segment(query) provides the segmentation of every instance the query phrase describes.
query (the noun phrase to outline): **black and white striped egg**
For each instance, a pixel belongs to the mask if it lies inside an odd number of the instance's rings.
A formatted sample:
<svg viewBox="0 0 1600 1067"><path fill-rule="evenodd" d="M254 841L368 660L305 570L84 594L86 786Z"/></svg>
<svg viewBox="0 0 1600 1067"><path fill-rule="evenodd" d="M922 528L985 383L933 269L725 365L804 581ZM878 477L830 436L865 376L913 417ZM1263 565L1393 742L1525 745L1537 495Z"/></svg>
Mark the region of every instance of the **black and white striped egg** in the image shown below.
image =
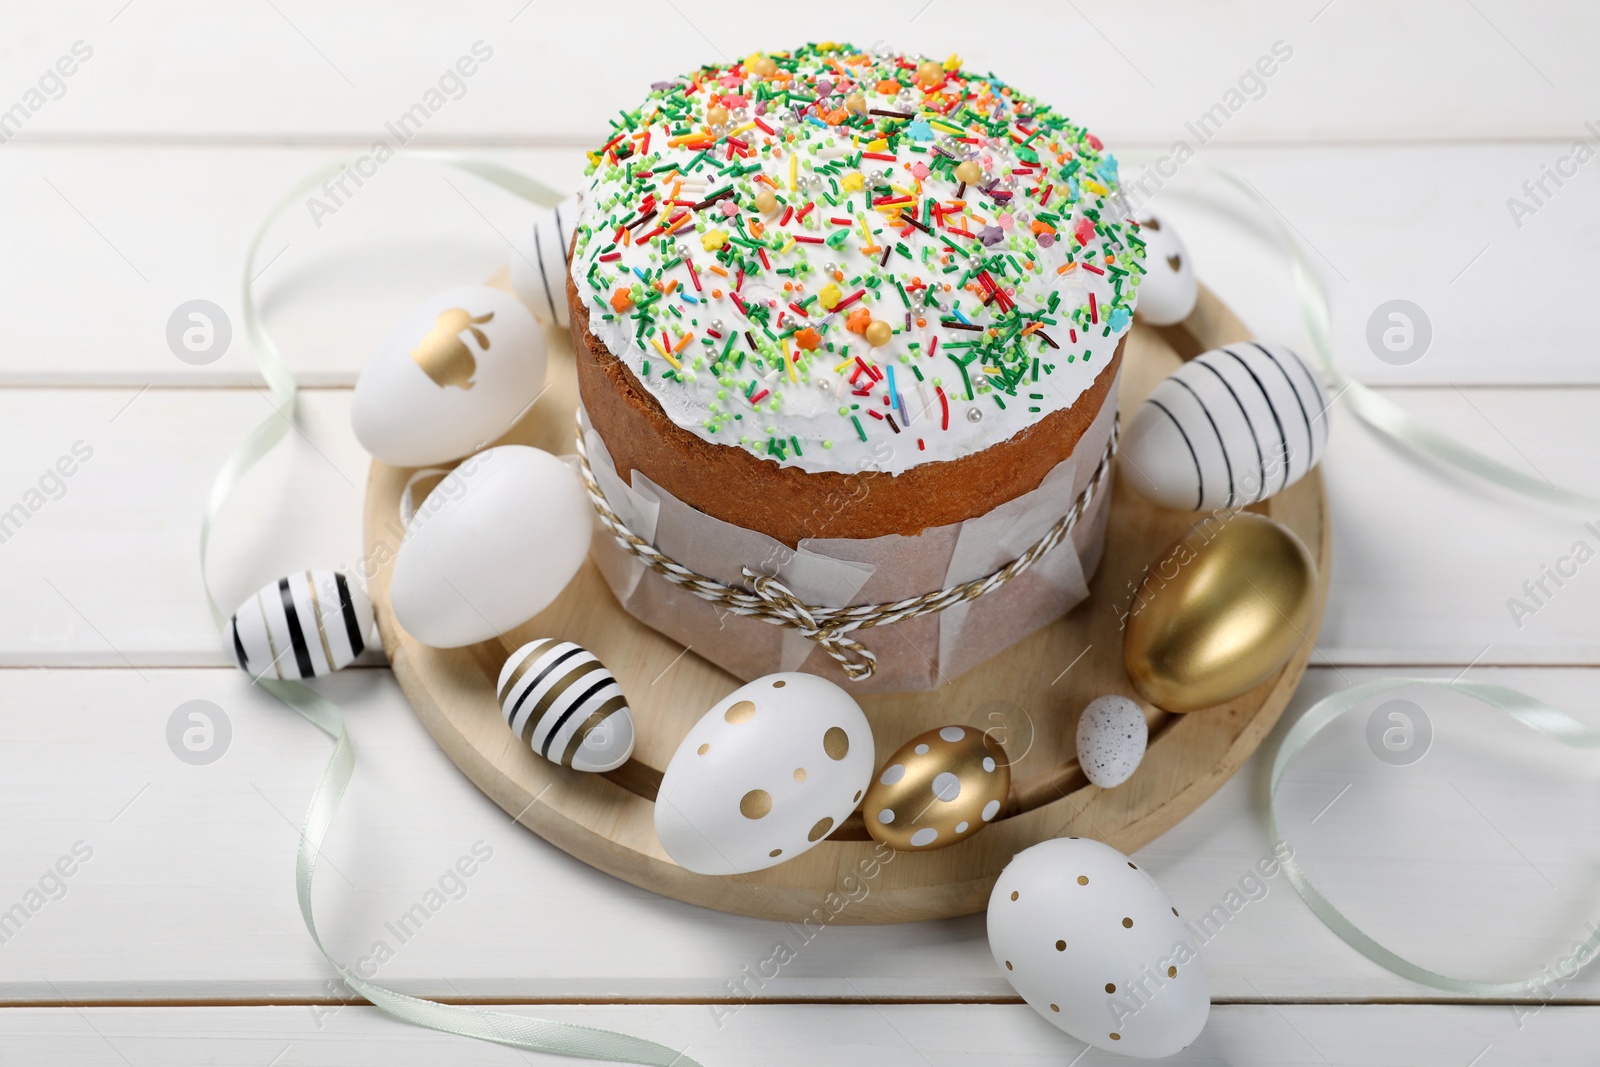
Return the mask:
<svg viewBox="0 0 1600 1067"><path fill-rule="evenodd" d="M336 570L311 570L288 575L263 587L236 610L229 626L232 649L239 666L253 676L283 679L305 679L330 673L348 666L365 648L374 625L373 607L364 591Z"/></svg>
<svg viewBox="0 0 1600 1067"><path fill-rule="evenodd" d="M571 196L553 209L543 209L517 245L510 262L510 277L515 292L541 322L567 327L569 322L567 298L567 258L580 213L580 203L577 196Z"/></svg>
<svg viewBox="0 0 1600 1067"><path fill-rule="evenodd" d="M1306 475L1321 460L1327 440L1329 400L1319 376L1286 346L1251 341L1205 352L1159 383L1138 410L1122 440L1122 475L1141 495L1162 506L1183 510L1240 508L1274 495Z"/></svg>
<svg viewBox="0 0 1600 1067"><path fill-rule="evenodd" d="M509 728L538 754L558 764L581 771L604 772L618 768L630 758L636 737L633 720L621 687L607 668L591 653L572 642L541 638L522 646L508 658L499 676L496 692Z"/></svg>

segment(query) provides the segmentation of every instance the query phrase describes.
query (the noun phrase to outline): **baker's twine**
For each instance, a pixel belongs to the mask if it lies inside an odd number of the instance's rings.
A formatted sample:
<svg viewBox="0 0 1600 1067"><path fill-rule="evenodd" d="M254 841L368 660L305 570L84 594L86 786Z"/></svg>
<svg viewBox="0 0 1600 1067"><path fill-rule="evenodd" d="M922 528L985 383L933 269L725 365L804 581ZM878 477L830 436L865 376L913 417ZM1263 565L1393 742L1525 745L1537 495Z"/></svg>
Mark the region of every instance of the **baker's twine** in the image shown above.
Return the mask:
<svg viewBox="0 0 1600 1067"><path fill-rule="evenodd" d="M848 634L859 629L886 625L937 612L988 594L1024 572L1065 540L1108 480L1112 460L1117 450L1119 423L1113 422L1112 432L1094 474L1066 514L1021 555L989 575L912 598L887 603L837 607L807 605L776 577L741 567L748 589L726 584L683 567L627 527L609 506L593 475L585 446L580 416L576 444L582 479L599 520L621 547L669 582L735 613L793 629L820 645L852 681L871 679L876 669L876 654Z"/></svg>

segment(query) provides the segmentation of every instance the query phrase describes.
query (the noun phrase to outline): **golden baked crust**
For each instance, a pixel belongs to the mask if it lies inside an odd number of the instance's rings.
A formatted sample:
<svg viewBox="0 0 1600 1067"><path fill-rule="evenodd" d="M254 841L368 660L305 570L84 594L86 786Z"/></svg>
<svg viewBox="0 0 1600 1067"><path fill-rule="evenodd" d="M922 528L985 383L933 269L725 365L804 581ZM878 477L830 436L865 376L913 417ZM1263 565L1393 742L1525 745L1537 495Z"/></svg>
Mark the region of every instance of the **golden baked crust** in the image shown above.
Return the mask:
<svg viewBox="0 0 1600 1067"><path fill-rule="evenodd" d="M712 443L674 423L624 363L588 330L588 307L569 277L568 300L580 395L592 425L606 444L618 472L629 482L637 469L676 498L716 518L766 534L791 547L806 537L870 538L888 534L910 535L977 516L1038 487L1048 472L1071 454L1110 396L1126 341L1126 334L1091 386L1071 407L1053 412L1008 440L956 460L922 464L897 475L876 471L858 473L808 472L758 456L742 447Z"/></svg>

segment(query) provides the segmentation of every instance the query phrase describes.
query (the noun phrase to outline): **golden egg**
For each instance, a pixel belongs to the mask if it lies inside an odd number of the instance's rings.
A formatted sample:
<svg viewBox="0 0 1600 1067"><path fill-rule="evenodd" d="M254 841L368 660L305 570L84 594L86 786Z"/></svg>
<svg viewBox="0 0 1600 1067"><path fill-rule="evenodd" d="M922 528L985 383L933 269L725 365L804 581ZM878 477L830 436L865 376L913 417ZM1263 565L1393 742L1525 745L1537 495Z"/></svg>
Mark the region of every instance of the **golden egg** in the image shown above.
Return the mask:
<svg viewBox="0 0 1600 1067"><path fill-rule="evenodd" d="M918 65L916 77L918 82L925 89L931 89L942 85L945 80L945 72L942 64L932 60L926 60Z"/></svg>
<svg viewBox="0 0 1600 1067"><path fill-rule="evenodd" d="M754 200L754 204L758 212L764 215L773 214L777 209L777 200L775 194L769 190L764 189L756 193Z"/></svg>
<svg viewBox="0 0 1600 1067"><path fill-rule="evenodd" d="M1124 663L1130 679L1146 700L1168 711L1185 712L1217 705L1244 694L1276 673L1302 643L1311 641L1317 591L1317 567L1305 545L1289 529L1259 514L1241 512L1213 515L1193 527L1148 568L1131 606L1124 639Z"/></svg>
<svg viewBox="0 0 1600 1067"><path fill-rule="evenodd" d="M917 736L892 755L868 789L862 807L868 832L874 839L899 851L932 851L964 840L995 819L1004 804L1010 787L1010 768L1002 746L992 738L970 726L946 726Z"/></svg>
<svg viewBox="0 0 1600 1067"><path fill-rule="evenodd" d="M710 126L719 126L727 123L729 118L729 111L725 106L715 105L707 108L707 121Z"/></svg>
<svg viewBox="0 0 1600 1067"><path fill-rule="evenodd" d="M873 347L879 347L888 343L893 334L893 328L888 322L881 320L872 320L865 330L865 337L869 345Z"/></svg>
<svg viewBox="0 0 1600 1067"><path fill-rule="evenodd" d="M971 184L978 182L982 176L982 171L980 166L976 161L968 160L957 165L954 172L957 180L964 183Z"/></svg>
<svg viewBox="0 0 1600 1067"><path fill-rule="evenodd" d="M769 57L755 53L746 60L745 64L746 70L757 77L764 78L770 77L777 71L777 66L774 60Z"/></svg>

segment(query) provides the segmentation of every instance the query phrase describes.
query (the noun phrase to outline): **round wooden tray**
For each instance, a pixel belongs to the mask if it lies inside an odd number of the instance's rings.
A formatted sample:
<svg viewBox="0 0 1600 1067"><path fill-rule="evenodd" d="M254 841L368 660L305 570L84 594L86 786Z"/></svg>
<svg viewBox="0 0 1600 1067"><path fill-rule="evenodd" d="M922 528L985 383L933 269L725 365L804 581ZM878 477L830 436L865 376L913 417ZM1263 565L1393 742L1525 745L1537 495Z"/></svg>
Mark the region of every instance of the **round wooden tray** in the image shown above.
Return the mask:
<svg viewBox="0 0 1600 1067"><path fill-rule="evenodd" d="M1144 761L1129 782L1109 791L1090 785L1076 764L1074 738L1080 708L1105 692L1134 695L1122 666L1119 619L1147 565L1197 518L1195 514L1162 510L1115 483L1106 550L1086 604L933 693L862 695L881 759L919 732L951 723L993 731L1013 761L1012 793L996 823L963 843L931 853L892 853L884 863L857 813L814 849L778 867L747 876L715 877L691 874L668 859L653 830L653 801L664 767L683 736L704 711L741 682L623 612L591 562L547 611L497 640L454 651L424 647L398 627L389 605L389 564L371 580L371 593L394 674L423 723L462 772L518 821L572 856L640 887L709 908L776 920L887 923L963 915L984 909L992 883L1013 854L1044 839L1067 835L1094 837L1130 853L1179 822L1233 774L1271 730L1304 673L1326 599L1330 548L1326 500L1319 471L1255 508L1286 525L1303 539L1320 565L1314 626L1285 668L1274 678L1226 705L1181 716L1146 708L1151 740ZM507 730L495 697L495 681L506 654L526 641L549 635L575 641L599 655L623 685L637 722L637 747L631 762L605 777L577 772L541 759ZM1119 398L1126 413L1185 358L1252 335L1206 290L1195 312L1180 326L1157 329L1136 322L1125 355ZM571 342L551 331L550 389L501 443L529 443L556 453L571 452L576 392ZM400 494L410 471L373 463L366 502L365 527L369 558L387 558L398 543Z"/></svg>

